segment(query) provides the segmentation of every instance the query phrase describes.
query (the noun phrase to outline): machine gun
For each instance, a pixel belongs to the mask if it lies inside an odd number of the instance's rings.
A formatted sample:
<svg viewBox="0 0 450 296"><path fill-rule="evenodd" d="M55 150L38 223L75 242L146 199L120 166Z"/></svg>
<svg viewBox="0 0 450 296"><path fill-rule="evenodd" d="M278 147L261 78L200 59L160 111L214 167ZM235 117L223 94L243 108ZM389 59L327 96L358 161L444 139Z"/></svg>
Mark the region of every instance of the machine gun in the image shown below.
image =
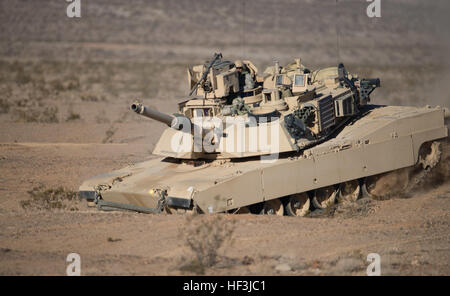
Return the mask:
<svg viewBox="0 0 450 296"><path fill-rule="evenodd" d="M365 102L370 101L369 95L370 95L375 88L380 87L380 79L378 78L365 78L360 80L360 99Z"/></svg>
<svg viewBox="0 0 450 296"><path fill-rule="evenodd" d="M370 99L369 95L372 93L375 88L380 87L380 78L364 78L359 81L359 87L360 85L359 94L360 100L362 104L366 104ZM348 87L356 94L357 89L355 84L354 79L349 79L347 72L343 64L342 63L338 65L338 78L341 83Z"/></svg>
<svg viewBox="0 0 450 296"><path fill-rule="evenodd" d="M348 87L353 91L357 90L356 89L356 88L353 81L349 79L348 78L348 74L346 70L344 65L341 62L338 66L338 78L341 83Z"/></svg>
<svg viewBox="0 0 450 296"><path fill-rule="evenodd" d="M201 86L205 81L208 74L211 68L215 63L218 60L222 58L222 54L220 53L215 53L213 58L208 65L204 71L201 77L193 87L190 91L189 96L193 96L192 95L200 84Z"/></svg>

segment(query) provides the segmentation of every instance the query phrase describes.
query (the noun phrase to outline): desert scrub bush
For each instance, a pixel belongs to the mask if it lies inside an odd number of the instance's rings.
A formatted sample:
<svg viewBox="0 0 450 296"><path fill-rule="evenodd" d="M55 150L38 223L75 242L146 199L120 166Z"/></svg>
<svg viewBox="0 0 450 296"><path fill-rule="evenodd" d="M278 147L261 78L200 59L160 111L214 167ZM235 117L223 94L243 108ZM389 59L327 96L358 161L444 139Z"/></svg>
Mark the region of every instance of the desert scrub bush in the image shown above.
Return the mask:
<svg viewBox="0 0 450 296"><path fill-rule="evenodd" d="M67 76L67 80L65 84L65 89L68 90L80 90L81 84L79 78L73 75L72 75L68 77Z"/></svg>
<svg viewBox="0 0 450 296"><path fill-rule="evenodd" d="M107 101L104 95L98 95L91 93L87 93L82 95L81 95L80 99L85 102L92 102Z"/></svg>
<svg viewBox="0 0 450 296"><path fill-rule="evenodd" d="M72 191L60 186L56 188L47 188L43 185L39 185L28 191L27 192L31 198L28 200L24 200L20 201L20 204L23 209L51 210L54 209L64 209L74 211L79 209L76 206L75 202L78 201L77 196L77 192Z"/></svg>
<svg viewBox="0 0 450 296"><path fill-rule="evenodd" d="M17 69L17 72L15 78L15 82L20 85L26 84L32 81L32 77L26 72L25 71L21 65L18 65L16 69Z"/></svg>
<svg viewBox="0 0 450 296"><path fill-rule="evenodd" d="M17 121L28 122L52 123L58 123L59 121L57 116L58 112L58 108L55 106L48 106L44 108L33 107L23 108L19 108L14 110L14 114L17 120Z"/></svg>
<svg viewBox="0 0 450 296"><path fill-rule="evenodd" d="M81 117L80 114L76 113L71 109L70 108L69 113L66 119L67 122L72 121L78 120L82 118Z"/></svg>
<svg viewBox="0 0 450 296"><path fill-rule="evenodd" d="M64 79L56 79L50 82L50 86L53 91L57 93L65 91L72 91L70 90L76 91L80 90L81 86L79 78L75 76L71 76Z"/></svg>
<svg viewBox="0 0 450 296"><path fill-rule="evenodd" d="M109 128L105 133L105 137L102 141L102 143L111 143L113 142L112 138L116 132L117 132L118 128L115 128L113 125L109 127Z"/></svg>
<svg viewBox="0 0 450 296"><path fill-rule="evenodd" d="M52 90L58 93L64 91L65 89L65 87L62 81L58 79L57 79L50 82L50 87L51 85Z"/></svg>
<svg viewBox="0 0 450 296"><path fill-rule="evenodd" d="M220 250L222 248L226 245L231 245L233 241L233 235L235 227L233 220L228 220L219 215L193 215L186 218L185 227L181 231L181 235L186 246L191 250L195 257L196 258L181 268L188 271L190 266L191 269L201 271L198 273L203 273L204 268L210 267L217 263Z"/></svg>
<svg viewBox="0 0 450 296"><path fill-rule="evenodd" d="M8 100L1 98L0 101L0 114L3 114L8 113L11 106L10 102Z"/></svg>

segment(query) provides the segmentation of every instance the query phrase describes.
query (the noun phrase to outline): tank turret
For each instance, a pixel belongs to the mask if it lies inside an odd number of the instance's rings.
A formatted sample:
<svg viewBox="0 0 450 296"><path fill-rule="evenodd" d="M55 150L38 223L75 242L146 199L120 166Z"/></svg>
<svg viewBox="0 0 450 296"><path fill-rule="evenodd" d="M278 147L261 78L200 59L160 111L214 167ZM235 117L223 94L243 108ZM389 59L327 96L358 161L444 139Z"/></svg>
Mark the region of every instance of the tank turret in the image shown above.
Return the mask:
<svg viewBox="0 0 450 296"><path fill-rule="evenodd" d="M296 152L319 143L341 128L360 112L360 108L370 100L369 95L380 83L379 79L360 79L348 73L343 64L311 72L297 58L294 63L281 67L277 61L274 67L267 69L260 101L246 101L242 91L235 93L229 93L225 96L208 98L208 94L217 91L214 87L202 97L194 96L179 104L178 113L173 116L148 108L137 102L131 105L131 109L138 114L160 121L170 127L160 138L153 153L158 155L186 159L227 159L252 157L281 153ZM206 92L204 85L220 76L216 70L221 69L231 73L237 74L230 62L222 61L221 54L215 54L213 60L207 63L201 76L189 94ZM263 138L264 145L252 145L254 138ZM237 61L239 68L253 64L247 61ZM177 137L181 137L180 132L185 134L179 140L173 141Z"/></svg>

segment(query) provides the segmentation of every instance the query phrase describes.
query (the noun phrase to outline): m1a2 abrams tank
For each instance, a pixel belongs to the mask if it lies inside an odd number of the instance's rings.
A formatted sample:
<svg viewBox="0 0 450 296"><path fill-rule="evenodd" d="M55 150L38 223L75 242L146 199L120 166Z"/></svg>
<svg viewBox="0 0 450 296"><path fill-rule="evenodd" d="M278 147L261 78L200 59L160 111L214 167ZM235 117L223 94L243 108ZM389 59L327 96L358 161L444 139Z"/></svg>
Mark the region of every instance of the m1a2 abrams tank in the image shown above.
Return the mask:
<svg viewBox="0 0 450 296"><path fill-rule="evenodd" d="M439 159L439 140L448 136L443 109L370 105L370 93L380 85L379 79L362 79L347 72L344 65L311 71L298 60L282 68L277 62L260 76L251 61L224 62L219 53L209 62L189 69L188 74L191 89L189 99L179 103L177 114L169 115L153 110L137 102L130 105L133 112L168 125L153 151L157 158L92 178L84 182L79 189L80 196L95 202L98 208L104 210L129 210L146 213L168 213L192 211L206 213L232 212L303 216L313 208L324 208L336 202L338 198L355 200L363 194L370 194L369 180L375 180L374 176L407 167L422 165L425 169L434 166ZM251 78L250 88L241 84L244 64L246 79Z"/></svg>

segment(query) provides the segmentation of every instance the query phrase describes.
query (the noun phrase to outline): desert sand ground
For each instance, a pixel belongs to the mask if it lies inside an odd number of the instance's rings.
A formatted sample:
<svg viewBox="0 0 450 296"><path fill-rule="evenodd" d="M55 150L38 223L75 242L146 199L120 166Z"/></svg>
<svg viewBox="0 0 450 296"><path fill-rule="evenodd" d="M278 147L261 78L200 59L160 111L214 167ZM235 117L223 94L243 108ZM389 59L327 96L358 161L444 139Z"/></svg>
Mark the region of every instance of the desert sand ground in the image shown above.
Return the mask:
<svg viewBox="0 0 450 296"><path fill-rule="evenodd" d="M441 163L413 192L400 193L381 200L364 199L351 206L339 206L327 214L303 218L250 215L219 215L230 227L233 239L220 249L218 262L207 269L185 264L196 256L187 245L184 234L194 222L213 223L217 217L202 215L193 219L183 215L151 215L123 212L100 212L74 200L65 202L66 208L43 209L28 201L46 190L53 191L62 185L65 195L71 197L84 179L153 157L150 153L165 126L136 116L129 111L129 104L137 99L164 112L175 112L177 103L187 95L186 65L198 64L211 57L214 52L222 52L226 59L249 58L262 70L276 59L282 64L299 57L311 68L336 65L338 61L344 62L347 68L363 77L379 77L383 85L372 94L372 103L415 106L436 105L450 107L449 28L447 1L382 1L382 18L369 19L366 14L367 1L286 1L128 1L110 0L82 1L82 16L79 20L66 18L66 1L24 1L0 0L0 275L65 275L68 253L81 254L83 275L170 275L193 274L224 275L366 275L368 253L380 253L382 275L450 275L450 196L448 138Z"/></svg>

